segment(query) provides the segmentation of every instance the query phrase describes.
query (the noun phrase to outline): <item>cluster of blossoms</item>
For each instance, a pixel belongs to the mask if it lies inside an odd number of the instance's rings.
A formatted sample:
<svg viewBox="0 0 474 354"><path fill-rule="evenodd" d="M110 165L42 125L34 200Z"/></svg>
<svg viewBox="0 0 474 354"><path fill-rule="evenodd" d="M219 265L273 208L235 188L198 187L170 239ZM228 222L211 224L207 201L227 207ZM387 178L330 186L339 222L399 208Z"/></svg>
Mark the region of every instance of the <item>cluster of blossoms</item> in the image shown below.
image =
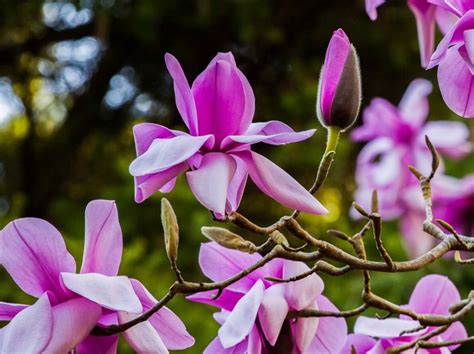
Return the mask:
<svg viewBox="0 0 474 354"><path fill-rule="evenodd" d="M474 114L474 29L474 0L408 0L408 5L416 17L422 66L428 69L438 66L438 77L439 85L443 98L450 109L460 116L472 118ZM366 10L372 20L377 19L377 7L383 4L386 0L366 0ZM435 50L435 23L444 36Z"/></svg>
<svg viewBox="0 0 474 354"><path fill-rule="evenodd" d="M217 337L205 350L205 354L222 353L265 353L277 346L281 351L284 347L288 353L339 353L344 345L347 335L347 328L344 318L319 318L314 317L293 319L288 319L289 311L310 308L331 311L338 310L323 294L324 284L320 277L314 274L295 282L279 284L266 280L265 277L287 278L309 271L308 265L300 262L278 259L274 259L261 268L224 290L217 300L214 301L215 291L194 294L188 297L189 300L209 304L223 310L213 316L221 326ZM206 243L201 246L199 257L200 266L205 275L214 281L221 281L247 268L261 259L260 255L254 254L250 255L237 251L224 248L214 243Z"/></svg>
<svg viewBox="0 0 474 354"><path fill-rule="evenodd" d="M397 108L382 98L375 98L365 110L363 116L363 126L353 131L352 138L356 141L370 141L359 154L356 176L358 187L355 198L363 204L368 205L372 189L377 189L384 192L382 196L381 213L387 219L400 219L401 230L406 241L407 249L412 256L419 256L428 250L433 246L434 240L426 237L421 227L424 217L424 207L421 193L416 189L417 181L406 168L410 164L426 172L429 168L426 157L429 153L423 142L426 134L440 153L449 158L459 159L473 152L469 137L469 129L462 122L437 121L425 123L428 113L428 96L432 88L427 80L417 79L411 83ZM442 95L448 106L456 113L465 117L474 117L474 98L472 94L474 78L472 48L474 28L474 1L466 0L408 0L408 6L416 17L422 66L429 69L439 65L438 80ZM433 207L435 216L448 222L460 233L472 236L474 213L474 174L459 178L442 175L433 180ZM366 10L372 20L377 19L377 8L386 1L380 0L366 0ZM435 23L445 36L434 51Z"/></svg>
<svg viewBox="0 0 474 354"><path fill-rule="evenodd" d="M421 255L433 246L434 239L426 237L422 229L424 210L422 194L418 187L418 180L409 172L407 165L417 166L423 173L428 173L430 169L429 157L430 153L424 141L426 135L442 155L457 159L464 157L472 151L472 146L469 140L469 130L464 123L451 121L436 121L425 123L429 107L427 98L432 88L431 83L423 79L416 79L409 86L398 107L382 98L374 98L363 113L363 124L352 132L351 136L354 141L368 141L361 151L357 163L356 178L358 189L355 194L355 199L365 206L369 206L372 190L377 189L380 193L380 212L385 219L400 219L402 234L407 242L407 249L413 257ZM474 212L473 193L472 175L459 180L441 174L433 182L435 215L447 221L463 234L470 235L473 228L466 228L467 223L472 223ZM452 208L453 205L460 205L457 209Z"/></svg>
<svg viewBox="0 0 474 354"><path fill-rule="evenodd" d="M158 302L138 280L118 275L122 252L122 234L114 201L96 200L87 205L85 216L85 242L82 266L79 273L61 235L56 228L44 220L28 218L12 221L0 233L0 263L24 292L38 299L33 305L0 303L0 320L9 322L0 332L0 353L117 353L119 331L131 348L139 353L166 353L192 346L195 341L179 318L164 305L178 290L172 290ZM212 242L202 244L198 262L204 274L214 282L204 291L205 285L185 282L177 268L178 228L175 213L163 209L166 251L178 278L175 286L184 288L189 300L220 308L213 318L221 325L216 338L204 349L207 354L243 354L292 353L296 354L379 353L437 332L436 327L424 326L407 315L387 319L357 318L353 334L348 334L347 322L333 303L323 295L324 281L303 262L291 259L271 258L252 243L227 230ZM262 192L288 208L323 216L327 211L312 195L319 185L308 191L286 172L265 157L251 150L251 145L261 142L276 145L298 142L313 136L315 129L299 132L278 121L252 123L256 102L251 87L230 53L219 53L190 86L177 59L168 53L164 58L173 81L177 107L189 134L149 122L134 127L137 157L129 167L135 182L135 199L139 204L158 191L171 192L178 176L184 172L195 198L219 220L224 221L238 209L249 176ZM364 202L373 189L381 191L380 212L388 218L402 217L404 232L414 253L424 252L423 238L414 237L423 223L423 198L413 193L418 182L404 170L407 164L415 165L424 173L430 173L426 164L432 153L422 144L427 134L439 152L449 157L460 158L471 151L467 128L461 123L440 121L426 124L430 82L421 79L413 81L398 108L378 97L364 112L364 124L352 132L355 141L370 141L361 153L356 177L359 185L357 198ZM353 125L359 112L361 97L360 69L356 52L345 33L337 29L329 42L318 88L317 116L328 132L327 148L319 172L329 168L339 134ZM461 18L447 33L428 65L441 65L459 54L464 66L471 55L468 2L459 2L459 8L449 2L432 0L433 4L420 1L408 1L417 16L424 64L433 51L431 27L436 14L445 19L448 10ZM471 175L459 181L443 175L434 185L436 192L434 211L448 223L469 235L473 230L474 179ZM462 302L456 287L445 276L429 275L419 280L404 310L425 315L451 315L451 306ZM468 337L464 327L458 320L449 323L441 334L429 337L431 343L462 340ZM298 254L299 250L292 249L282 235L284 241L268 238L275 246ZM425 349L425 353L448 353L460 344L452 344L443 349ZM365 255L354 239L345 235L363 261ZM303 311L320 311L328 316L298 316ZM366 2L372 17L379 1ZM100 330L124 328L107 336ZM468 105L461 113L467 116L472 108ZM369 219L379 212L373 205Z"/></svg>

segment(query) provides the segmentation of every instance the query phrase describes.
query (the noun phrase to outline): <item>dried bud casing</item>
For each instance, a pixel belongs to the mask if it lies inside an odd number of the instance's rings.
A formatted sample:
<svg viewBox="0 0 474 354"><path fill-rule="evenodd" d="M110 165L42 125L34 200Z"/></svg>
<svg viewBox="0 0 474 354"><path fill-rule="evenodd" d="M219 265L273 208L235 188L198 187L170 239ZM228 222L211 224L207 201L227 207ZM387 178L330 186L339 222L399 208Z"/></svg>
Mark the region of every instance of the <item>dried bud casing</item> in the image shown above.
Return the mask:
<svg viewBox="0 0 474 354"><path fill-rule="evenodd" d="M161 219L163 227L164 233L165 246L168 257L173 267L175 266L178 255L179 237L179 228L176 215L170 203L166 198L162 198L161 203Z"/></svg>
<svg viewBox="0 0 474 354"><path fill-rule="evenodd" d="M202 234L210 240L213 241L226 248L231 249L237 250L248 253L254 253L258 251L257 247L251 242L242 238L242 237L226 229L217 227L202 227L201 230Z"/></svg>
<svg viewBox="0 0 474 354"><path fill-rule="evenodd" d="M345 130L351 127L354 123L358 115L361 103L361 77L359 60L355 49L342 29L338 29L333 35L328 46L324 63L321 73L319 82L317 104L316 102L318 118L323 126L328 127L333 126Z"/></svg>
<svg viewBox="0 0 474 354"><path fill-rule="evenodd" d="M281 245L283 245L289 247L289 244L287 239L286 238L280 231L276 230L269 234L271 240L276 244Z"/></svg>

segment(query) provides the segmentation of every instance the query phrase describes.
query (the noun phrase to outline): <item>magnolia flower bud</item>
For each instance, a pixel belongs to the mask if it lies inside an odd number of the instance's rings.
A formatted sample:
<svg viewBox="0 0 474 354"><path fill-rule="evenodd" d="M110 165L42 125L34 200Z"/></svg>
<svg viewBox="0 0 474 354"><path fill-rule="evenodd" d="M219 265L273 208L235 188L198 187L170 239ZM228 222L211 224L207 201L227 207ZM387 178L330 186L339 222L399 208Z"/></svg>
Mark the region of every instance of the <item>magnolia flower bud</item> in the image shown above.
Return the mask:
<svg viewBox="0 0 474 354"><path fill-rule="evenodd" d="M361 80L359 62L355 49L342 29L338 29L333 35L328 46L326 53L325 60L320 76L318 91L318 96L316 106L318 118L323 126L328 127L334 126L344 130L353 125L358 115L361 102Z"/></svg>
<svg viewBox="0 0 474 354"><path fill-rule="evenodd" d="M226 229L217 227L202 227L201 230L202 234L212 241L213 241L224 247L229 249L233 249L248 253L253 253L258 251L256 246L252 243L244 239L240 236Z"/></svg>
<svg viewBox="0 0 474 354"><path fill-rule="evenodd" d="M286 238L282 233L277 230L276 230L269 234L271 240L276 244L280 245L289 246L288 240Z"/></svg>
<svg viewBox="0 0 474 354"><path fill-rule="evenodd" d="M173 268L175 267L178 254L179 236L179 228L176 215L170 203L166 198L162 198L161 203L161 219L163 227L164 233L165 246L168 257Z"/></svg>

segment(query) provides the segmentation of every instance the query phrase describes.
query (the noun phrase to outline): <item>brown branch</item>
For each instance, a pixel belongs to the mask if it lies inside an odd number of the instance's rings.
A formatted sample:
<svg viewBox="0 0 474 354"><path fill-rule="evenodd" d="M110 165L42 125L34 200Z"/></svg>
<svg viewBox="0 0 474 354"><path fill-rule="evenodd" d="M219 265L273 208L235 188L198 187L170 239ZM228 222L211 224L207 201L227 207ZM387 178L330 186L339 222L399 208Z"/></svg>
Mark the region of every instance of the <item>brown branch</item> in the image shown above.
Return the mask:
<svg viewBox="0 0 474 354"><path fill-rule="evenodd" d="M378 199L375 191L373 195L371 213L366 211L355 202L354 206L368 221L352 238L339 231L330 231L329 233L349 242L355 251L354 256L326 241L314 237L296 221L297 211L291 216L284 216L277 222L267 227L260 227L242 215L235 212L229 215L225 221L233 223L242 228L268 237L267 241L260 247L264 255L259 261L224 281L211 283L175 282L168 292L155 306L133 320L123 324L105 327L96 327L92 333L96 335L109 335L118 333L146 320L161 308L177 294L188 294L216 290L215 299L219 296L225 288L246 276L275 258L281 258L300 261L317 261L314 267L303 273L287 279L269 277L265 279L277 282L291 282L300 280L318 271L335 276L342 275L353 270L361 270L364 278L364 288L362 294L363 304L356 309L337 312L308 309L290 312L288 318L303 317L350 317L358 315L370 307L386 311L390 315L394 313L406 315L420 323L420 327L435 326L439 328L421 337L417 340L398 348L391 348L392 353L415 347L419 348L433 343L427 341L435 335L441 333L453 323L462 319L465 315L474 310L474 292L470 293L468 298L450 307L450 315L421 314L393 303L373 293L371 287L370 271L389 272L405 272L417 270L430 264L452 250L474 250L474 243L463 236L459 235L447 225L441 224L453 234L446 234L433 223L430 182L439 163L436 159L436 152L430 144L433 156L432 173L427 178L414 168L411 169L419 179L425 202L426 219L424 225L425 231L442 241L425 254L413 260L401 262L392 261L382 242L382 220L378 212ZM375 262L367 259L363 235L372 228L377 249L385 262ZM282 227L286 227L290 233L307 244L316 247L318 251L306 253L301 252L302 248L296 249L291 248L283 234L277 233ZM343 267L337 267L321 259L322 257L343 263ZM460 341L436 343L440 346L459 344ZM318 177L314 186L320 186ZM324 172L322 168L324 157L319 169Z"/></svg>
<svg viewBox="0 0 474 354"><path fill-rule="evenodd" d="M288 316L289 319L303 317L331 317L342 318L340 317L346 318L356 316L366 311L370 306L365 303L360 306L352 310L336 312L311 309L306 309L298 311L291 311Z"/></svg>

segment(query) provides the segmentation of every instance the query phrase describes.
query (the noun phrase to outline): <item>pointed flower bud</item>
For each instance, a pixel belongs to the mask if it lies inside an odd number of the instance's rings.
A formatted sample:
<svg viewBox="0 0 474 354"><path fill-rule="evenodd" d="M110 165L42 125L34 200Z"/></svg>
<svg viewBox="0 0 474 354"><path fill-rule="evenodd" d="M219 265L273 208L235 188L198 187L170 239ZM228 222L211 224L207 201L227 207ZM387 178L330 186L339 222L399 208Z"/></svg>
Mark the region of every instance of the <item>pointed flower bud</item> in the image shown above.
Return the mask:
<svg viewBox="0 0 474 354"><path fill-rule="evenodd" d="M170 203L166 198L162 198L161 203L161 219L163 227L166 252L172 266L174 269L176 266L176 262L178 254L179 236L179 228L176 215Z"/></svg>
<svg viewBox="0 0 474 354"><path fill-rule="evenodd" d="M231 249L237 250L248 253L254 253L258 251L256 246L251 242L244 239L240 236L226 229L217 227L202 227L201 231L204 236L211 240L226 248Z"/></svg>
<svg viewBox="0 0 474 354"><path fill-rule="evenodd" d="M286 238L280 231L276 230L269 234L272 241L277 244L280 245L289 246L288 240Z"/></svg>
<svg viewBox="0 0 474 354"><path fill-rule="evenodd" d="M334 126L344 130L353 125L358 115L361 102L361 80L359 62L355 49L351 44L347 36L341 28L334 32L327 49L324 64L320 76L317 103L317 115L322 125L326 127Z"/></svg>

